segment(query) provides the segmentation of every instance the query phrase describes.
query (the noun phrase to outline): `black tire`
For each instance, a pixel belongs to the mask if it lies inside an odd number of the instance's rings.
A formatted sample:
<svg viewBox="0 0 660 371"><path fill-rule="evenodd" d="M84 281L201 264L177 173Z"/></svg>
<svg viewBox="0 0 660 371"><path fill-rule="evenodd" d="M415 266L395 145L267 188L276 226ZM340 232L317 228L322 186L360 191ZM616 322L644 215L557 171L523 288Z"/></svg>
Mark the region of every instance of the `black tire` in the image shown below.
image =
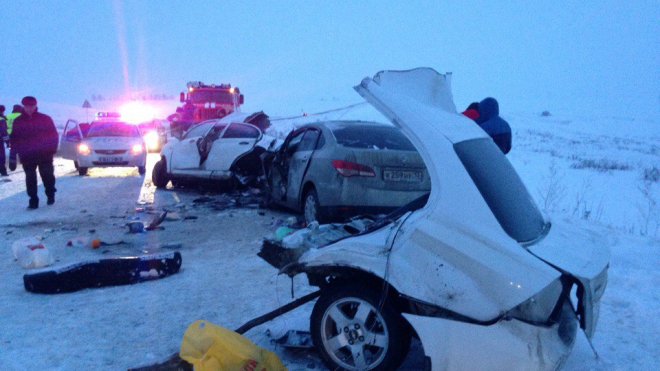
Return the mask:
<svg viewBox="0 0 660 371"><path fill-rule="evenodd" d="M78 162L77 161L73 161L75 169L78 169L79 167Z"/></svg>
<svg viewBox="0 0 660 371"><path fill-rule="evenodd" d="M411 337L410 328L401 315L392 308L387 300L382 304L380 296L382 291L379 287L366 285L331 284L322 294L316 303L312 312L310 324L311 335L316 348L327 367L331 370L353 371L357 370L374 371L393 371L399 367L407 355L410 347ZM342 313L338 321L332 317Z"/></svg>
<svg viewBox="0 0 660 371"><path fill-rule="evenodd" d="M87 167L78 167L78 172L80 176L82 176L87 175L88 169Z"/></svg>
<svg viewBox="0 0 660 371"><path fill-rule="evenodd" d="M169 178L167 172L165 159L160 159L154 166L152 173L152 182L158 189L162 189L166 188L168 181L169 183Z"/></svg>
<svg viewBox="0 0 660 371"><path fill-rule="evenodd" d="M316 221L321 224L326 223L330 220L329 219L322 210L319 202L318 195L315 189L311 188L306 192L302 201L302 206L303 214L305 221L306 225L309 225L311 222Z"/></svg>
<svg viewBox="0 0 660 371"><path fill-rule="evenodd" d="M138 166L138 171L140 175L144 175L146 172L146 167L144 166Z"/></svg>

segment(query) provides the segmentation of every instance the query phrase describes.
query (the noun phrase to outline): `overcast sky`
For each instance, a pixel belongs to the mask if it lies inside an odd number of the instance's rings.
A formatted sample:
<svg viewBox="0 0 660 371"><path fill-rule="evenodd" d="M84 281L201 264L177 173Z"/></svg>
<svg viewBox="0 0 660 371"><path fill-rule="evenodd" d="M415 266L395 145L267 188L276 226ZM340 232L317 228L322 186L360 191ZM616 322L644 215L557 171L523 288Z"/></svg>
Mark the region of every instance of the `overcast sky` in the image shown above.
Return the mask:
<svg viewBox="0 0 660 371"><path fill-rule="evenodd" d="M283 112L312 106L320 99L336 99L338 103L362 100L351 88L363 78L384 69L407 69L427 65L441 72L453 71L454 96L459 110L472 101L491 95L499 99L502 111L549 111L656 117L660 112L660 1L505 1L205 1L51 0L31 1L1 0L0 9L0 103L10 106L25 95L31 94L42 100L78 105L93 94L116 96L131 91L177 95L188 81L199 80L209 83L231 83L240 87L246 98L246 108Z"/></svg>

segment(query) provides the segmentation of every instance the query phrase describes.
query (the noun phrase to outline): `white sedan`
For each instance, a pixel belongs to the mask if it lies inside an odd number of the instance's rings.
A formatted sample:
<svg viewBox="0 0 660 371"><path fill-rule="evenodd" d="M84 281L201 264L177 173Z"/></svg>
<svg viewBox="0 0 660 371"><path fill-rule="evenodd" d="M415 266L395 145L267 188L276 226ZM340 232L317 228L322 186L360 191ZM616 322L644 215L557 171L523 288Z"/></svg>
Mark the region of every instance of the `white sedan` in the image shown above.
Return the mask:
<svg viewBox="0 0 660 371"><path fill-rule="evenodd" d="M145 174L146 158L147 153L144 140L137 126L120 121L119 120L101 120L93 121L85 134L76 120L69 120L66 125L60 141L60 146L59 150L62 157L73 161L80 175L86 175L89 167L137 167L140 174Z"/></svg>
<svg viewBox="0 0 660 371"><path fill-rule="evenodd" d="M161 160L155 164L152 176L153 183L159 188L165 188L170 180L174 183L183 180L212 180L226 182L231 182L243 174L252 174L261 172L261 165L259 156L264 149L256 146L263 136L262 132L255 126L247 123L232 123L222 122L216 118L202 122L191 127L180 139L173 138L161 149Z"/></svg>

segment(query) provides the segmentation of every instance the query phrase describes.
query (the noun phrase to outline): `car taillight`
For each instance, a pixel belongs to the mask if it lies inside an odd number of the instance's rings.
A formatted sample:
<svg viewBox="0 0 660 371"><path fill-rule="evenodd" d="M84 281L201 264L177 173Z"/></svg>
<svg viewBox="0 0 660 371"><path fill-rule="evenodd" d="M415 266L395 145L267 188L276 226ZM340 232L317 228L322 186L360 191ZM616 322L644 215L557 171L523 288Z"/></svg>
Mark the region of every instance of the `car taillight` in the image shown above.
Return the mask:
<svg viewBox="0 0 660 371"><path fill-rule="evenodd" d="M138 154L142 153L143 149L143 148L141 144L136 144L134 145L133 145L131 150L131 154Z"/></svg>
<svg viewBox="0 0 660 371"><path fill-rule="evenodd" d="M339 174L345 177L357 176L368 177L375 177L375 173L373 169L367 166L352 162L348 161L340 160L332 160L333 165Z"/></svg>
<svg viewBox="0 0 660 371"><path fill-rule="evenodd" d="M79 153L83 155L88 155L92 152L91 151L89 147L89 146L83 143L78 146Z"/></svg>

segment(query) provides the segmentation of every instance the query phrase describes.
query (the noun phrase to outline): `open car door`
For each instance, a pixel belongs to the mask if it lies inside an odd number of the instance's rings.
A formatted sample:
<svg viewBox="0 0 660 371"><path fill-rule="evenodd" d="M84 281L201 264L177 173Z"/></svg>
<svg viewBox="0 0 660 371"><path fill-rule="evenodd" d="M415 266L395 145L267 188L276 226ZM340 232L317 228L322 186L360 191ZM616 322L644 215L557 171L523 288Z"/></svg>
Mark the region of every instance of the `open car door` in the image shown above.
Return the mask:
<svg viewBox="0 0 660 371"><path fill-rule="evenodd" d="M74 161L78 161L78 147L82 140L83 136L80 126L77 121L69 119L66 124L60 140L59 153L62 158Z"/></svg>
<svg viewBox="0 0 660 371"><path fill-rule="evenodd" d="M199 124L191 128L173 148L171 158L171 172L175 174L196 176L203 175L206 172L200 169L201 159L200 150L199 146L202 142L202 140L214 125L217 120L211 120Z"/></svg>
<svg viewBox="0 0 660 371"><path fill-rule="evenodd" d="M210 177L225 177L236 160L253 149L256 144L262 137L261 131L253 125L241 123L232 123L226 128L222 127L222 131L217 131L219 135L213 140L206 159L203 165L204 169L212 172Z"/></svg>

